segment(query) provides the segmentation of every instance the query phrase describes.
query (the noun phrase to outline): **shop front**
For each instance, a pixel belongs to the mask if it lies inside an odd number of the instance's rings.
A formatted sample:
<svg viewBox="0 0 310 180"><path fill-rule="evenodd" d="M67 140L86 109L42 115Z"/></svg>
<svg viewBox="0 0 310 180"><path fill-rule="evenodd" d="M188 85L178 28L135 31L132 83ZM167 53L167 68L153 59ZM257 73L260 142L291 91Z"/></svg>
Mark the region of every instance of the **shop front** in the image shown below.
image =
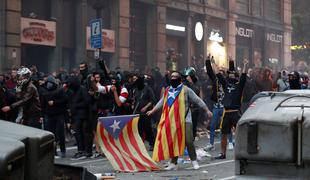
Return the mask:
<svg viewBox="0 0 310 180"><path fill-rule="evenodd" d="M266 52L265 65L270 67L275 68L283 67L283 33L279 31L267 29L265 35L265 45L266 43L265 50Z"/></svg>
<svg viewBox="0 0 310 180"><path fill-rule="evenodd" d="M253 44L254 38L253 40L255 33L253 27L250 25L249 25L242 23L236 23L236 63L237 67L241 67L244 59L248 59L250 62L250 64L253 64L252 58L253 50ZM260 52L257 52L258 56Z"/></svg>
<svg viewBox="0 0 310 180"><path fill-rule="evenodd" d="M221 67L227 67L227 52L226 47L227 49L226 42L226 26L225 21L218 19L213 18L213 19L208 21L207 35L208 36L207 47L208 55L209 53L213 56L214 56L215 63L219 65Z"/></svg>
<svg viewBox="0 0 310 180"><path fill-rule="evenodd" d="M48 61L51 60L49 55L53 52L54 48L56 45L56 23L52 21L47 21L28 18L21 18L21 45L22 43L21 50L21 64L27 66L36 65L40 71L47 72L48 70Z"/></svg>
<svg viewBox="0 0 310 180"><path fill-rule="evenodd" d="M172 9L168 9L167 11L166 30L166 68L168 70L180 70L188 65L186 57L188 50L187 51L188 44L187 37L188 35L187 30L188 32L187 25L187 21L184 21L185 18L187 20L186 16L186 12L184 12Z"/></svg>

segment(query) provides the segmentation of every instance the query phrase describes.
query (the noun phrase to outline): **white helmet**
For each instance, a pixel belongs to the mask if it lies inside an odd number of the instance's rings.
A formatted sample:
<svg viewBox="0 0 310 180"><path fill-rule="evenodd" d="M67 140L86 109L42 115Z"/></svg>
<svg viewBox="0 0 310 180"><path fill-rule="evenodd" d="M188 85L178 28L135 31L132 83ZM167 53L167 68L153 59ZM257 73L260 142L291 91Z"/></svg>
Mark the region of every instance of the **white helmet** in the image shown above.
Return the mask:
<svg viewBox="0 0 310 180"><path fill-rule="evenodd" d="M30 77L31 75L31 71L26 67L22 67L18 69L17 74L20 76L26 76Z"/></svg>
<svg viewBox="0 0 310 180"><path fill-rule="evenodd" d="M30 81L31 76L32 72L29 69L25 67L22 67L18 69L17 74L18 78L17 83L19 87L20 88L21 88Z"/></svg>

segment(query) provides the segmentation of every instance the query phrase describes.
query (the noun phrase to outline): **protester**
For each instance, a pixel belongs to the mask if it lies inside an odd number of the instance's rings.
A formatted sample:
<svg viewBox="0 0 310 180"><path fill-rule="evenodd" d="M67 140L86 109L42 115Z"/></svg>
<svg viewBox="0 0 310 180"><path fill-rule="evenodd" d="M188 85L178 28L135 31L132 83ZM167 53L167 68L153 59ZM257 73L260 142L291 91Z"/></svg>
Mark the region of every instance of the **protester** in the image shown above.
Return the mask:
<svg viewBox="0 0 310 180"><path fill-rule="evenodd" d="M88 121L89 111L89 107L90 99L87 91L85 87L81 85L81 84L80 80L78 76L72 76L68 78L69 98L69 107L71 114L71 118L72 122L70 122L72 125L74 132L73 134L75 137L78 149L78 151L72 158L72 160L79 160L84 159L89 156L90 157L91 157L92 149L91 147L85 147L86 145L90 145L85 141L89 141L92 139L86 139L85 134L84 127L89 125L91 123ZM85 151L88 150L88 152Z"/></svg>
<svg viewBox="0 0 310 180"><path fill-rule="evenodd" d="M227 135L231 133L231 129L236 126L237 123L240 117L241 100L243 91L246 81L246 67L248 63L249 62L245 59L244 61L242 73L242 74L239 81L238 76L235 70L233 61L229 61L229 69L227 73L228 74L226 78L220 73L217 74L219 81L222 84L225 95L223 99L224 111L224 116L221 123L221 134L222 132L221 141L221 153L217 156L214 158L219 159L226 159L227 137Z"/></svg>
<svg viewBox="0 0 310 180"><path fill-rule="evenodd" d="M161 119L158 126L158 131L155 143L153 155L153 159L156 161L160 161L165 159L172 158L169 165L165 170L172 170L177 168L177 164L178 156L184 155L184 149L186 145L194 169L199 169L199 165L197 159L197 157L193 140L192 123L192 114L190 108L190 103L196 104L207 112L210 117L212 114L209 110L205 104L191 89L181 83L181 75L178 71L171 72L170 81L171 86L167 88L164 95L152 110L147 112L149 116L153 114L160 109L163 108ZM168 140L169 146L164 146L163 141ZM171 112L170 109L175 109Z"/></svg>
<svg viewBox="0 0 310 180"><path fill-rule="evenodd" d="M38 92L36 88L32 83L30 79L31 77L31 72L28 68L24 67L22 67L18 70L17 75L18 75L17 88L17 92L19 93L18 97L19 100L9 106L2 107L2 111L5 112L11 111L13 109L22 108L23 110L23 120L22 124L33 127L41 129L42 121L41 110L39 96Z"/></svg>
<svg viewBox="0 0 310 180"><path fill-rule="evenodd" d="M60 148L60 157L63 158L66 156L65 139L64 132L64 127L66 120L66 113L67 113L66 109L68 101L68 97L63 88L58 86L54 77L50 75L51 76L48 76L46 85L47 91L43 96L42 108L46 110L45 111L47 119L47 125L46 129L54 134L56 138L56 141L59 142Z"/></svg>
<svg viewBox="0 0 310 180"><path fill-rule="evenodd" d="M155 103L155 96L153 91L149 86L145 84L144 79L144 75L136 75L133 77L134 87L132 95L133 101L132 105L133 109L133 114L140 114L140 117L138 125L139 133L142 138L145 136L146 139L149 143L149 150L151 151L153 150L155 138L153 133L152 126L152 122L150 117L146 116L146 112L152 109L152 108Z"/></svg>

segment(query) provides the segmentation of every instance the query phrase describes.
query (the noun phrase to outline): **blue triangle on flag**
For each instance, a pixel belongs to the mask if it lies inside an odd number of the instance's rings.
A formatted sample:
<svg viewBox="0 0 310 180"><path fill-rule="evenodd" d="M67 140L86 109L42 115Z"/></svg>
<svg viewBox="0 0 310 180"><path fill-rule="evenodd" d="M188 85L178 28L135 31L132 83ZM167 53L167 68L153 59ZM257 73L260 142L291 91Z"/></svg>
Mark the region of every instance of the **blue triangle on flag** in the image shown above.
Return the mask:
<svg viewBox="0 0 310 180"><path fill-rule="evenodd" d="M129 115L125 116L115 116L105 117L101 117L98 119L101 124L106 131L116 139L118 138L120 133L121 133L123 129L127 124L129 122L134 118L138 116L137 115L133 116L133 115L128 116Z"/></svg>

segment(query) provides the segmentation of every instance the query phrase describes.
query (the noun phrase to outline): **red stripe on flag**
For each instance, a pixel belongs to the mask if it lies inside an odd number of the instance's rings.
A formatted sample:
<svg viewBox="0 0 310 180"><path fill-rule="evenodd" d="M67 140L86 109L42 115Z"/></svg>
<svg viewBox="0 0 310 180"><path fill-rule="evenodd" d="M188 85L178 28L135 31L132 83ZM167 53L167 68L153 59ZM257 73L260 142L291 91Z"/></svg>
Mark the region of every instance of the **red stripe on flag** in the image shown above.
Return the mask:
<svg viewBox="0 0 310 180"><path fill-rule="evenodd" d="M124 167L118 156L116 154L107 142L107 138L105 136L103 132L104 128L103 129L102 125L100 125L100 135L102 139L102 141L104 144L106 148L112 155L119 166L121 171L124 171Z"/></svg>
<svg viewBox="0 0 310 180"><path fill-rule="evenodd" d="M163 122L161 125L162 126L157 128L160 130L158 137L158 142L159 140L158 147L158 153L157 155L159 160L163 160L164 159L164 155L162 141L162 131L164 124ZM164 107L163 112L168 111L168 106L166 100L164 103ZM164 93L164 98L167 98L167 93L168 95L169 88L166 88L165 95ZM167 118L166 116L165 118ZM166 122L166 119L165 120Z"/></svg>
<svg viewBox="0 0 310 180"><path fill-rule="evenodd" d="M170 111L168 110L166 111L165 112L165 117L166 115L165 124L166 137L163 138L167 138L168 147L169 151L169 155L170 157L174 157L174 155L173 148L174 150L173 143L174 145L171 132L171 130L170 120L174 121L172 120L174 119L170 119L169 114Z"/></svg>
<svg viewBox="0 0 310 180"><path fill-rule="evenodd" d="M151 168L156 169L158 169L158 167L151 161L145 157L141 151L135 138L134 133L132 129L132 123L129 123L127 126L127 130L129 139L131 143L134 148L138 153L141 159L148 164Z"/></svg>
<svg viewBox="0 0 310 180"><path fill-rule="evenodd" d="M162 127L166 124L162 123L161 126L160 128L159 126L160 131L158 137L159 142L158 147L158 158L159 160L163 160L164 159L164 155L162 142L162 129L165 127ZM165 104L163 112L168 111L168 106L169 105ZM166 118L165 116L165 122L166 120L167 116Z"/></svg>
<svg viewBox="0 0 310 180"><path fill-rule="evenodd" d="M182 129L180 119L179 104L179 96L178 96L175 101L177 102L174 105L174 111L175 123L177 131L178 144L179 148L177 149L179 149L179 153L181 153L182 137Z"/></svg>
<svg viewBox="0 0 310 180"><path fill-rule="evenodd" d="M134 157L127 145L127 143L125 141L123 134L123 132L121 132L119 136L119 140L122 146L122 147L129 157L132 159L139 171L145 171L148 169L142 165L136 157ZM131 124L132 122L129 122L128 125L129 125L129 123ZM130 133L129 131L128 134Z"/></svg>
<svg viewBox="0 0 310 180"><path fill-rule="evenodd" d="M119 155L120 153L122 157L122 153L119 148L116 144L113 137L109 134L108 135L109 139L111 144L116 148L119 153ZM126 158L123 157L123 159L126 165L130 171L134 171L135 170L132 166L126 159Z"/></svg>

